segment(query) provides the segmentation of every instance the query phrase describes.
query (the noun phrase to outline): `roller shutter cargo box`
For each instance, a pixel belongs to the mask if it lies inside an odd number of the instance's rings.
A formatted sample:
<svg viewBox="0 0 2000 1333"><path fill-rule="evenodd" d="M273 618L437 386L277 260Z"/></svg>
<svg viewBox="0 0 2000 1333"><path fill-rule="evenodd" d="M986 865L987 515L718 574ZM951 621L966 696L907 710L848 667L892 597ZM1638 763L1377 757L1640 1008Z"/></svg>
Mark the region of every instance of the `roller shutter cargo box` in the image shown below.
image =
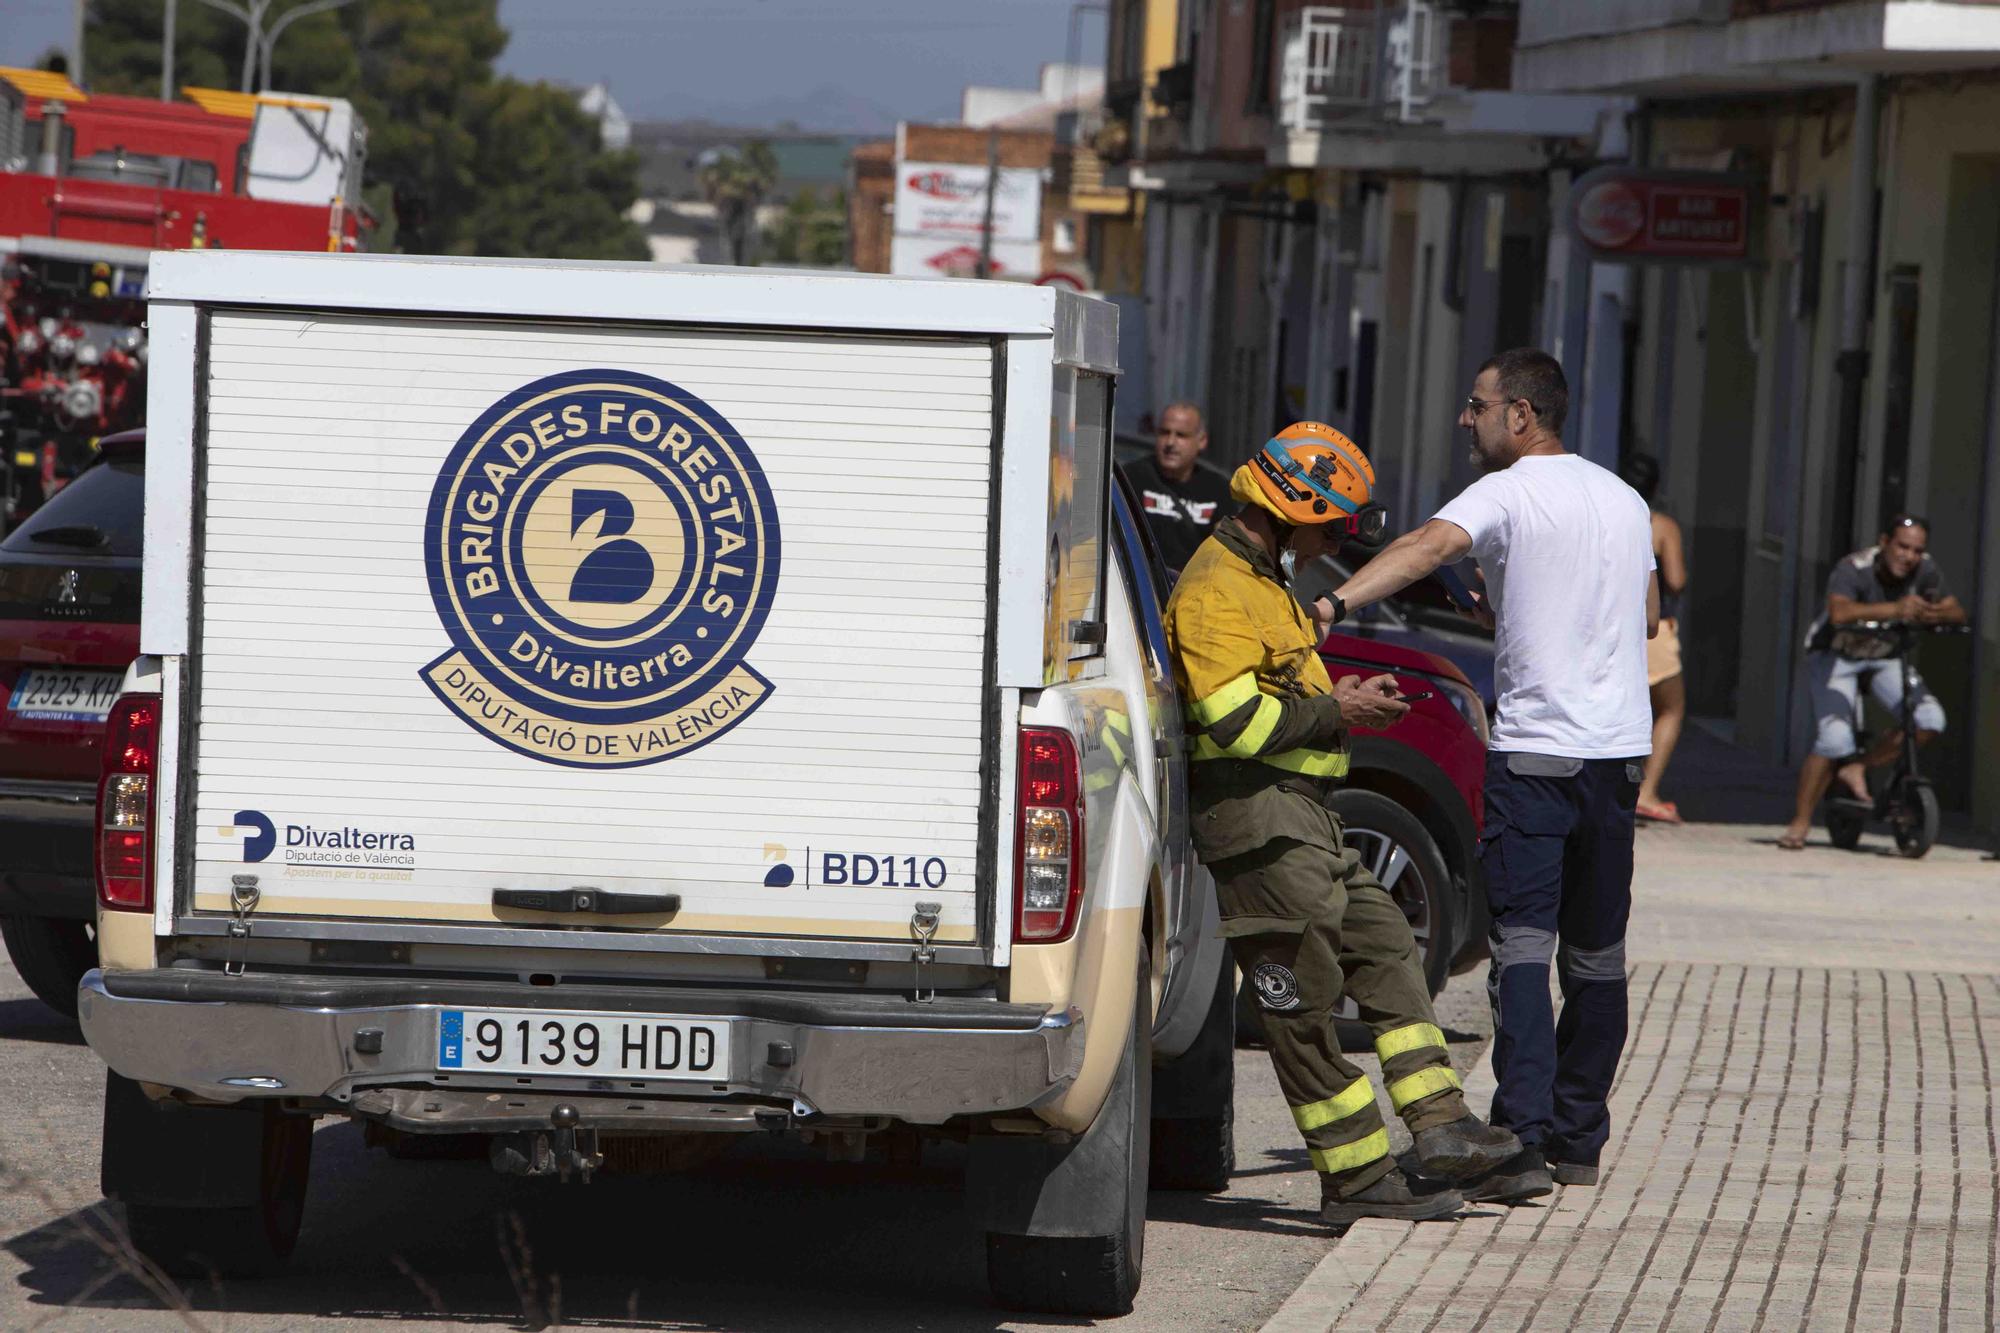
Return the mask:
<svg viewBox="0 0 2000 1333"><path fill-rule="evenodd" d="M165 660L165 727L177 746L158 789L159 930L223 934L248 876L258 934L757 953L773 939L828 957L908 956L914 921L934 910L941 956L1004 963L1013 892L1013 771L1018 693L1091 673L1099 653L1115 311L1072 293L1016 285L638 265L182 252L154 264L144 651Z"/></svg>

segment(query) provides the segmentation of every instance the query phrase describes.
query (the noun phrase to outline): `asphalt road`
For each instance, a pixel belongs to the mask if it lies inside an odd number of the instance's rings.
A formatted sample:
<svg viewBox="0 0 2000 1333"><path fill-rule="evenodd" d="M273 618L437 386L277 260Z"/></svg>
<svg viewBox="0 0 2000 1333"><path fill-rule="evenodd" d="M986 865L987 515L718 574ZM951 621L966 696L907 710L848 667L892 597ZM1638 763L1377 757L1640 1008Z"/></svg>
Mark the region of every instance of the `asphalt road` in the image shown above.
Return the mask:
<svg viewBox="0 0 2000 1333"><path fill-rule="evenodd" d="M291 1271L280 1279L164 1289L138 1281L118 1249L118 1219L96 1188L102 1068L72 1027L32 999L0 956L0 1083L9 1115L0 1120L0 1329L351 1329L405 1327L827 1330L858 1329L992 1330L1088 1324L1006 1315L986 1303L983 1239L964 1224L959 1207L962 1155L934 1145L919 1166L829 1163L809 1149L747 1138L718 1160L683 1174L599 1178L588 1187L497 1177L482 1161L403 1162L364 1147L357 1127L325 1120L318 1131L305 1230ZM1247 1329L1260 1326L1325 1254L1330 1235L1317 1221L1318 1189L1262 1051L1238 1052L1238 1172L1228 1193L1211 1197L1156 1192L1150 1201L1144 1286L1128 1328ZM1480 970L1453 982L1438 1006L1461 1070L1480 1053L1487 1029Z"/></svg>

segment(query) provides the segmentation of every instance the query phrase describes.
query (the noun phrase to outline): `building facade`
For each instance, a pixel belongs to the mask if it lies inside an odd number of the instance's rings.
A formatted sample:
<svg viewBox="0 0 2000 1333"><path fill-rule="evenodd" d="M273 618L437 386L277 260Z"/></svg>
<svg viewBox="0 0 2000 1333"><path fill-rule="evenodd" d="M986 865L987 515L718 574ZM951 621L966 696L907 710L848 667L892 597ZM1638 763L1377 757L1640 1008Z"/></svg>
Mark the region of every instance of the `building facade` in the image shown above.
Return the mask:
<svg viewBox="0 0 2000 1333"><path fill-rule="evenodd" d="M1328 421L1362 440L1383 470L1399 522L1422 518L1467 474L1452 424L1470 372L1495 348L1533 341L1542 333L1551 182L1562 172L1591 163L1623 100L1592 94L1523 95L1510 88L1514 7L1391 0L1329 7L1290 0L1121 0L1113 6L1107 113L1124 115L1130 152L1107 177L1141 196L1147 359L1155 399L1189 398L1207 406L1217 457L1243 458L1283 423L1309 416ZM1153 70L1143 98L1128 90L1136 33L1171 32L1174 62Z"/></svg>
<svg viewBox="0 0 2000 1333"><path fill-rule="evenodd" d="M2000 530L2000 269L2000 4L1902 0L1863 4L1772 0L1529 0L1521 6L1515 84L1540 91L1612 93L1633 99L1627 157L1639 167L1733 173L1750 185L1750 262L1729 268L1596 265L1592 278L1614 328L1589 354L1630 370L1603 378L1621 446L1658 456L1669 506L1690 533L1691 581L1684 633L1691 710L1733 721L1737 738L1774 760L1796 761L1808 746L1812 719L1798 686L1804 631L1822 607L1830 562L1871 542L1889 513L1906 509L1931 519L1933 553L1975 622L1972 638L1926 643L1921 667L1953 720L1929 761L1946 808L1970 812L1989 829L2000 816L2000 542L1988 535Z"/></svg>
<svg viewBox="0 0 2000 1333"><path fill-rule="evenodd" d="M1798 686L1803 640L1834 558L1869 543L1888 512L1909 508L1933 520L1933 550L1979 627L1971 638L1927 644L1922 667L1954 719L1931 759L1945 805L2000 825L2000 679L2000 536L2000 428L2000 3L1983 0L1524 0L1517 4L1373 0L1334 6L1288 0L1112 0L1103 128L1104 181L1134 193L1127 213L1093 221L1092 247L1139 271L1149 406L1184 397L1206 405L1217 461L1240 460L1286 421L1314 416L1351 433L1376 460L1397 525L1419 523L1472 476L1455 418L1474 369L1494 350L1533 342L1559 356L1573 385L1568 444L1607 467L1640 450L1660 458L1665 503L1688 531L1693 573L1683 625L1691 708L1770 760L1795 762L1809 742L1812 722ZM1729 182L1741 200L1742 253L1725 258L1611 254L1574 216L1602 168Z"/></svg>

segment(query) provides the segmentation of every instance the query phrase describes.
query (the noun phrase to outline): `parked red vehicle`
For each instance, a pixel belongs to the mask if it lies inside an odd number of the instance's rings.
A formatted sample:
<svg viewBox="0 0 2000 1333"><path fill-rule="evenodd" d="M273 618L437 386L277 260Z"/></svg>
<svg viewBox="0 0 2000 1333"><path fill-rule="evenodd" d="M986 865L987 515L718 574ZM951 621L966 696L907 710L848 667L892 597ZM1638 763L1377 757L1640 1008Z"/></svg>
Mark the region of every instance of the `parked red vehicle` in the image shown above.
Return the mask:
<svg viewBox="0 0 2000 1333"><path fill-rule="evenodd" d="M1466 969L1483 957L1488 916L1477 858L1478 835L1483 816L1483 776L1490 723L1481 690L1453 660L1410 644L1413 635L1383 636L1378 623L1327 636L1318 650L1333 677L1395 673L1405 694L1431 693L1387 732L1358 730L1353 734L1349 776L1327 803L1342 818L1348 844L1356 849L1405 911L1424 958L1427 981L1435 994L1453 972ZM1324 561L1293 582L1294 595L1314 596L1341 567ZM1172 586L1148 530L1143 535L1161 599ZM1239 1027L1257 1030L1256 1006L1247 999L1239 1007ZM1121 468L1119 475L1133 513L1145 512ZM1490 648L1468 632L1464 643L1490 660ZM1139 445L1125 446L1124 457L1141 456ZM1455 643L1432 634L1420 641Z"/></svg>
<svg viewBox="0 0 2000 1333"><path fill-rule="evenodd" d="M1322 643L1319 652L1333 678L1394 672L1404 695L1429 693L1432 697L1413 703L1409 714L1387 731L1355 730L1348 783L1328 802L1343 819L1347 838L1404 909L1425 959L1426 975L1434 994L1452 972L1466 969L1483 956L1488 917L1477 856L1479 831L1483 822L1483 782L1488 736L1487 714L1477 689L1457 666L1441 656L1394 643L1335 632Z"/></svg>
<svg viewBox="0 0 2000 1333"><path fill-rule="evenodd" d="M55 72L0 67L0 532L35 509L91 461L96 438L143 424L148 356L143 294L152 253L181 248L353 250L360 247L364 227L359 202L366 143L365 127L344 99L187 88L188 103L87 92Z"/></svg>
<svg viewBox="0 0 2000 1333"><path fill-rule="evenodd" d="M75 1015L77 982L95 964L93 850L95 791L107 710L117 695L125 668L137 654L141 564L144 432L134 431L104 438L97 459L0 543L0 784L0 933L18 972L39 998L66 1015Z"/></svg>

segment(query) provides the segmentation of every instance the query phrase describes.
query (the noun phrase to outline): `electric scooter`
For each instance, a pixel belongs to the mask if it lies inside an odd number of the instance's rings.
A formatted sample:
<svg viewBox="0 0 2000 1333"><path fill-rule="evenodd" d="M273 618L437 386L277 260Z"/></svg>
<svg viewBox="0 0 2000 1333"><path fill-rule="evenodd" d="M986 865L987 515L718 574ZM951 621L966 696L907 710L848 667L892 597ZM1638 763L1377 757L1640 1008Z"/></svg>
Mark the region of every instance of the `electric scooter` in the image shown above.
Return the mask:
<svg viewBox="0 0 2000 1333"><path fill-rule="evenodd" d="M1869 822L1886 825L1901 856L1913 859L1923 857L1935 843L1939 830L1940 810L1931 782L1920 772L1915 714L1919 694L1913 656L1918 633L1968 634L1967 625L1927 625L1893 620L1853 622L1841 628L1852 631L1873 631L1895 636L1896 658L1883 661L1876 670L1897 669L1903 674L1899 719L1901 742L1896 758L1870 801L1861 801L1836 788L1823 802L1823 822L1834 847L1853 850ZM1864 729L1865 702L1873 672L1862 678L1857 689L1855 727L1858 753L1866 754L1870 739Z"/></svg>

